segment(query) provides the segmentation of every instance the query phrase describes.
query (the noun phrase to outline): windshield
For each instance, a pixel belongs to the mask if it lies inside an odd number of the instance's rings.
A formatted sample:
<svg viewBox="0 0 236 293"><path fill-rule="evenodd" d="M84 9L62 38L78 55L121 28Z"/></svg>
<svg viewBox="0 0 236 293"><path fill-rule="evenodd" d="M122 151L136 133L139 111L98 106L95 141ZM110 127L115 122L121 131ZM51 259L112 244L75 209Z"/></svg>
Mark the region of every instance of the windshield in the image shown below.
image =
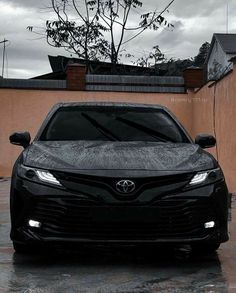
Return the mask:
<svg viewBox="0 0 236 293"><path fill-rule="evenodd" d="M39 140L50 141L85 140L98 141L154 141L161 142L188 143L190 142L183 131L167 112L161 109L126 107L98 107L73 106L69 107L63 107L56 111L56 112L46 126Z"/></svg>

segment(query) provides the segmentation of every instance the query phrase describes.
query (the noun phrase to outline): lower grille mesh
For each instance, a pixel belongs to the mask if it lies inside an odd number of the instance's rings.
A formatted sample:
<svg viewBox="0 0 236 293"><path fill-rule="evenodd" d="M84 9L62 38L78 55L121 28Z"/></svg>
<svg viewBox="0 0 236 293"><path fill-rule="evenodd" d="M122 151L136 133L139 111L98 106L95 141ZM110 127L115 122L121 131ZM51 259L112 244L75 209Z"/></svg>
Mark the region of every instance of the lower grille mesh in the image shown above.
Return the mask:
<svg viewBox="0 0 236 293"><path fill-rule="evenodd" d="M207 236L208 232L204 227L204 223L215 219L214 214L209 202L205 200L194 199L190 200L160 200L151 206L95 206L77 199L65 198L55 199L38 199L35 203L30 217L42 222L41 235L49 237L67 237L96 240L153 240L163 238L167 239L196 238L202 238Z"/></svg>

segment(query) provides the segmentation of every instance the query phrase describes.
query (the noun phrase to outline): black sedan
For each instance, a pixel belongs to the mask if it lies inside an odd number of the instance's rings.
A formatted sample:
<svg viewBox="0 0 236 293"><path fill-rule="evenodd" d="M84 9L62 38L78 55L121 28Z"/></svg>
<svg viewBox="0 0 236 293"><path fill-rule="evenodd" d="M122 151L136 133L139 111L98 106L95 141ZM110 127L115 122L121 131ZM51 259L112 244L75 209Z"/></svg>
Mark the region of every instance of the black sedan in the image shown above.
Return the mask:
<svg viewBox="0 0 236 293"><path fill-rule="evenodd" d="M13 167L10 201L11 215L11 237L16 252L25 252L55 245L88 243L103 244L157 244L161 243L182 244L190 244L194 248L205 251L216 250L221 243L228 240L227 222L228 210L228 192L223 173L215 158L203 149L215 146L216 141L214 137L209 135L198 135L194 143L183 127L165 107L153 105L110 103L64 103L54 106L32 143L29 132L18 132L10 136L10 143L25 147Z"/></svg>

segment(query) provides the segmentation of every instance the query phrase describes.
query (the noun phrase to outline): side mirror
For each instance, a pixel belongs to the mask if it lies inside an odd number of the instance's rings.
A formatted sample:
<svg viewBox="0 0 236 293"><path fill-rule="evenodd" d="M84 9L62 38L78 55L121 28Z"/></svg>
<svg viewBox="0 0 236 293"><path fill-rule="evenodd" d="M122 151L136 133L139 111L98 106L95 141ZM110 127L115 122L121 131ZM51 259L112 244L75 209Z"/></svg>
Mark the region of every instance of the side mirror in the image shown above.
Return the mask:
<svg viewBox="0 0 236 293"><path fill-rule="evenodd" d="M29 146L31 139L30 133L28 132L16 132L14 133L9 137L10 143L14 145L23 146L25 148Z"/></svg>
<svg viewBox="0 0 236 293"><path fill-rule="evenodd" d="M200 134L198 135L197 135L195 140L195 144L197 144L204 149L205 148L210 148L215 146L216 144L216 140L214 136L205 134Z"/></svg>

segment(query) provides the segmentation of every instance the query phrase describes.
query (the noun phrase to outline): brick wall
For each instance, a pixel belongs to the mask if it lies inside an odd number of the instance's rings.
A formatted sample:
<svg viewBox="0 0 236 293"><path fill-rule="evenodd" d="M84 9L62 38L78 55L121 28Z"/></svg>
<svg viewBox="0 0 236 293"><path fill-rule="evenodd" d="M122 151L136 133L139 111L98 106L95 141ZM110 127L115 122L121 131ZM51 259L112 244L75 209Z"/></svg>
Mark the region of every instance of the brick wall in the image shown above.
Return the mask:
<svg viewBox="0 0 236 293"><path fill-rule="evenodd" d="M77 64L71 64L67 66L67 72L66 70L67 76L67 89L72 90L82 91L85 90L86 86L86 67L85 65Z"/></svg>

